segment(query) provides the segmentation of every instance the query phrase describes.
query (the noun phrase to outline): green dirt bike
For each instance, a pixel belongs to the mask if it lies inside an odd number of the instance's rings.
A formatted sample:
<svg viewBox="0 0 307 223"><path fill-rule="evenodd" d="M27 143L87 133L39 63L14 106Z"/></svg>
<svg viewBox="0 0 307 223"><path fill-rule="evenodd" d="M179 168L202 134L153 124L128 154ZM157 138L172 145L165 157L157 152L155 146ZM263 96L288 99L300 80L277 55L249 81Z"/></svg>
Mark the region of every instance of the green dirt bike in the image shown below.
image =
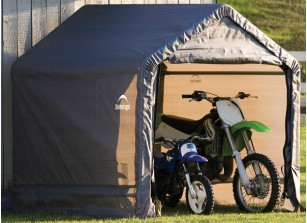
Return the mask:
<svg viewBox="0 0 307 223"><path fill-rule="evenodd" d="M277 204L280 192L280 179L277 171L272 161L264 155L256 153L252 140L252 129L261 132L268 132L271 130L265 125L256 121L249 121L245 120L242 110L237 99L251 98L251 95L240 92L233 98L229 97L220 97L212 93L201 91L194 91L194 93L189 95L182 95L182 98L189 98L190 100L199 102L205 100L211 103L213 107L209 113L199 120L194 120L168 115L158 115L157 120L157 124L155 137L158 138L162 137L170 139L187 139L197 135L196 141L192 142L198 147L198 153L209 160L201 166L203 174L211 180L217 179L223 182L227 181L231 176L233 172L233 158L237 166L233 180L233 192L235 200L239 208L246 212L267 212L272 211ZM241 159L240 152L245 148L248 155L243 159Z"/></svg>

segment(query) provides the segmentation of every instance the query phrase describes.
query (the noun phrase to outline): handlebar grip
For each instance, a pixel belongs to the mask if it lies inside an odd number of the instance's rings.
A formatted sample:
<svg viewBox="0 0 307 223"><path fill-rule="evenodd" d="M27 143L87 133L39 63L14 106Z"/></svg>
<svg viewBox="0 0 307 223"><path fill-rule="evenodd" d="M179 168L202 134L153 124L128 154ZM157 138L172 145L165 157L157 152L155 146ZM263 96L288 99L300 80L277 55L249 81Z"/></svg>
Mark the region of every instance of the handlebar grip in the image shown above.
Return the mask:
<svg viewBox="0 0 307 223"><path fill-rule="evenodd" d="M193 98L193 96L191 95L182 94L182 98Z"/></svg>
<svg viewBox="0 0 307 223"><path fill-rule="evenodd" d="M239 92L236 96L236 98L244 99L245 98L259 98L257 96L253 96L249 94L247 94L243 92Z"/></svg>

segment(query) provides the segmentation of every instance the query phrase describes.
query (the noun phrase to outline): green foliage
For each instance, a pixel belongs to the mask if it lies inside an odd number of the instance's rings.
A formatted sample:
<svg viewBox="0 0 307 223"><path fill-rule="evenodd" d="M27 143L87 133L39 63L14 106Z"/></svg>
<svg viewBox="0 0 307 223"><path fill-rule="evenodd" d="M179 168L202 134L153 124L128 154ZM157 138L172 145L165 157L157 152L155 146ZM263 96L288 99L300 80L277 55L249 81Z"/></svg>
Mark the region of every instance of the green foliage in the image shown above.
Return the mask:
<svg viewBox="0 0 307 223"><path fill-rule="evenodd" d="M247 0L216 0L220 4L227 4L231 6L245 17L278 44L288 51L305 51L306 47L306 0L270 0L272 1L262 0L253 1ZM301 81L306 82L306 62L300 62L301 72Z"/></svg>
<svg viewBox="0 0 307 223"><path fill-rule="evenodd" d="M303 123L300 128L300 179L301 183L300 184L300 189L301 197L300 195L301 203L305 208L306 206L306 127L305 123Z"/></svg>
<svg viewBox="0 0 307 223"><path fill-rule="evenodd" d="M220 4L227 4L231 6L238 11L267 35L285 49L289 51L305 51L306 45L306 0L270 0L272 1L262 0L253 1L247 0L218 0L217 2Z"/></svg>
<svg viewBox="0 0 307 223"><path fill-rule="evenodd" d="M301 70L301 82L306 82L306 62L299 62Z"/></svg>

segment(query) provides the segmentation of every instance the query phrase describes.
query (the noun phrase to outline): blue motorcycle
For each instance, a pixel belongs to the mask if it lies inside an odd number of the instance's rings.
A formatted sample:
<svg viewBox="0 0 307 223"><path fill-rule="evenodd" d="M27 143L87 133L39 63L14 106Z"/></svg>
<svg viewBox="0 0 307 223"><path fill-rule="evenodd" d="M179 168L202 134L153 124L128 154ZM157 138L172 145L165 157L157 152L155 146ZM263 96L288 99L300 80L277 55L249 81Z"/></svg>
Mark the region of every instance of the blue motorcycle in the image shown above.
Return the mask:
<svg viewBox="0 0 307 223"><path fill-rule="evenodd" d="M166 153L162 153L156 149L154 151L154 165L156 196L161 201L163 206L170 207L175 207L179 202L183 194L185 186L186 188L186 203L190 212L197 214L203 214L208 215L213 212L214 202L214 196L211 184L207 177L203 176L200 166L209 160L199 155L198 155L195 144L193 143L194 137L189 140L181 140L177 141L161 138L156 140L156 144L160 144L169 149Z"/></svg>

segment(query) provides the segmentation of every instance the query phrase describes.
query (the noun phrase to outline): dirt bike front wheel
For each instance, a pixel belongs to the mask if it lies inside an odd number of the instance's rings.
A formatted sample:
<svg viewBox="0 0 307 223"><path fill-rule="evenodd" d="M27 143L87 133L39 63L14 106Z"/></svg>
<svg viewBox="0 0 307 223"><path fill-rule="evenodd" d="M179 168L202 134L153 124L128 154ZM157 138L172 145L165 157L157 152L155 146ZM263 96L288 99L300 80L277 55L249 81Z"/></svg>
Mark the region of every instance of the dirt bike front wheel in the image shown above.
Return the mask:
<svg viewBox="0 0 307 223"><path fill-rule="evenodd" d="M201 175L197 175L195 176L191 176L191 184L196 194L196 198L193 199L191 195L190 191L188 187L186 189L186 203L190 212L192 213L199 214L203 214L207 215L212 214L214 205L214 196L211 183L210 182L207 178Z"/></svg>
<svg viewBox="0 0 307 223"><path fill-rule="evenodd" d="M277 171L272 161L264 155L255 153L245 157L243 161L246 171L249 180L251 184L251 194L247 194L245 189L242 183L237 169L234 176L233 183L233 191L235 200L237 204L240 209L246 212L268 212L272 211L277 204L280 192L280 179Z"/></svg>

